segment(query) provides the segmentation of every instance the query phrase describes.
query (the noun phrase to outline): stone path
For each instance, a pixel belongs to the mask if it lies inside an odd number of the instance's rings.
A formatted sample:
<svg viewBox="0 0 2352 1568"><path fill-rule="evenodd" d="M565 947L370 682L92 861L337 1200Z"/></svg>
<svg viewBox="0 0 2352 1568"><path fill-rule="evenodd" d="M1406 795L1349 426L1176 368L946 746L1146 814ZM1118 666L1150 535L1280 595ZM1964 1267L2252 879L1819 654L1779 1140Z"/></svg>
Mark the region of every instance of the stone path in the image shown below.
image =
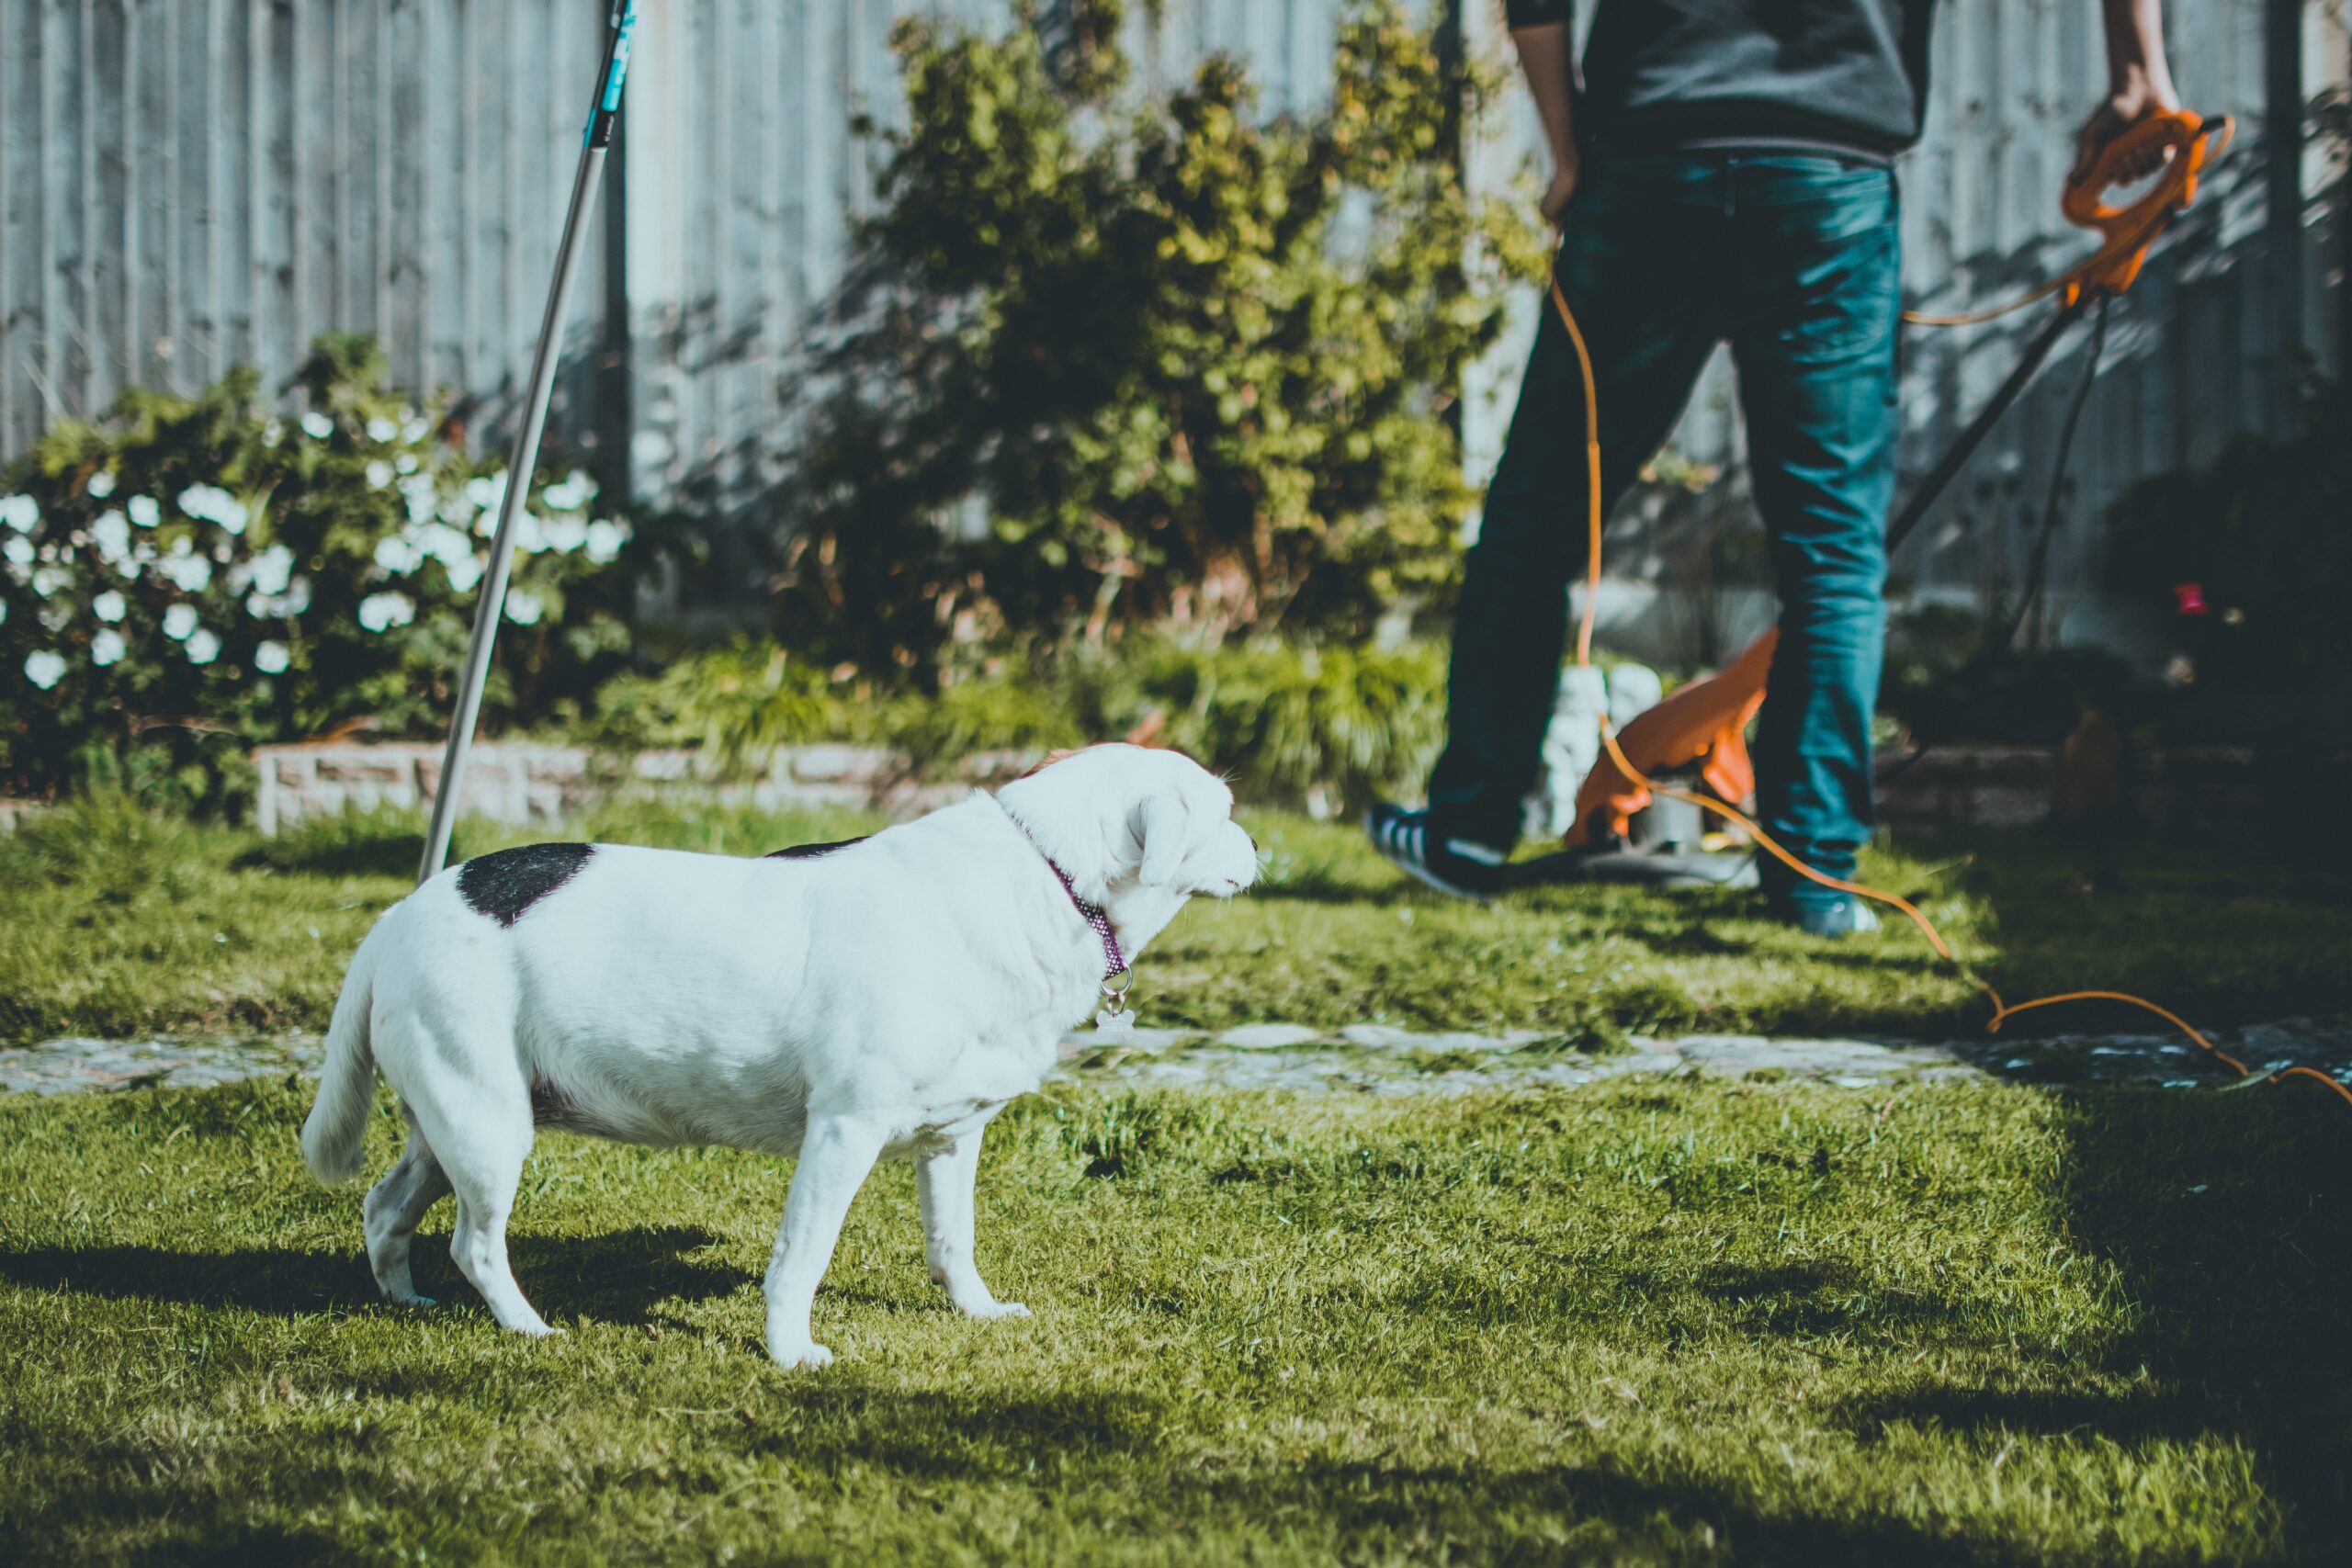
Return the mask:
<svg viewBox="0 0 2352 1568"><path fill-rule="evenodd" d="M1980 1075L2050 1085L2135 1082L2170 1088L2222 1088L2237 1081L2229 1070L2176 1035L2063 1035L2027 1040L1994 1038L1935 1044L1848 1039L1773 1039L1736 1034L1637 1040L1630 1051L1599 1055L1559 1048L1540 1032L1428 1033L1364 1023L1334 1032L1271 1022L1220 1032L1144 1029L1119 1043L1081 1030L1065 1041L1059 1076L1081 1081L1378 1095L1448 1095L1542 1085L1571 1087L1634 1075L1690 1075L1712 1078L1805 1079L1860 1089L1890 1082ZM258 1077L314 1075L322 1046L315 1033L269 1037L192 1037L119 1042L69 1038L0 1052L0 1093L55 1094L155 1087L210 1087ZM2352 1083L2352 1014L2330 1019L2294 1019L2227 1032L2215 1041L2260 1072L2301 1062Z"/></svg>

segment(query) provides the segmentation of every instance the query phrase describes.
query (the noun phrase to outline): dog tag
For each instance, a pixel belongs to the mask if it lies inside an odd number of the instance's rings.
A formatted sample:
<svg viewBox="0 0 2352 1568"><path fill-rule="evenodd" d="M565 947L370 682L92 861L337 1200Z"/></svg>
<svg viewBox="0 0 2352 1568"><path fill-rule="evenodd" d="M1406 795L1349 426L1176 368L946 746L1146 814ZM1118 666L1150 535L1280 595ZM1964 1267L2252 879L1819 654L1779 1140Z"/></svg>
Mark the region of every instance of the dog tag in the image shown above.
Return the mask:
<svg viewBox="0 0 2352 1568"><path fill-rule="evenodd" d="M1097 1031L1108 1040L1117 1042L1132 1040L1135 1030L1135 1013L1121 1007L1116 1012L1107 1010L1098 1010L1093 1021Z"/></svg>

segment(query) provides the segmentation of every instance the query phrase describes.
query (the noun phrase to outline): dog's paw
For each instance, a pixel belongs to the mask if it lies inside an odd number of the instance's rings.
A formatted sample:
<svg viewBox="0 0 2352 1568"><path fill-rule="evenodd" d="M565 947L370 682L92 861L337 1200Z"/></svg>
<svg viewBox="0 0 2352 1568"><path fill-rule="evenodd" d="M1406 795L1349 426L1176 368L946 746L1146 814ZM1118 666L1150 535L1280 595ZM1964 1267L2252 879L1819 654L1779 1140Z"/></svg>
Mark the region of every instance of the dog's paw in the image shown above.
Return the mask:
<svg viewBox="0 0 2352 1568"><path fill-rule="evenodd" d="M1023 1303L991 1301L979 1305L958 1307L965 1314L978 1320L1010 1319L1028 1319L1035 1315Z"/></svg>
<svg viewBox="0 0 2352 1568"><path fill-rule="evenodd" d="M771 1346L770 1353L778 1365L785 1370L813 1370L830 1366L834 1360L833 1352L827 1347L811 1342L794 1347Z"/></svg>
<svg viewBox="0 0 2352 1568"><path fill-rule="evenodd" d="M389 1305L407 1309L422 1309L435 1307L437 1303L435 1299L412 1292L404 1295L389 1295L385 1298Z"/></svg>

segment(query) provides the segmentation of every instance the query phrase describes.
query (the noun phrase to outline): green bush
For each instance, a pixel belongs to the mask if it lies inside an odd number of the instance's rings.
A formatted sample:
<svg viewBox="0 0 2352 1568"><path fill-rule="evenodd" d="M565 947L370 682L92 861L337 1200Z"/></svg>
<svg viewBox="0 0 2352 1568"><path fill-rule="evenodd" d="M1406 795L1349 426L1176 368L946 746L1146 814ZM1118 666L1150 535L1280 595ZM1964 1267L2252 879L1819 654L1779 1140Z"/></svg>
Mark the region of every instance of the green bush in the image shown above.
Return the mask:
<svg viewBox="0 0 2352 1568"><path fill-rule="evenodd" d="M679 658L659 672L627 671L606 682L596 694L594 713L579 728L582 738L600 750L620 756L652 749L686 748L697 750L712 773L727 778L758 774L776 747L823 739L860 739L865 726L852 720L865 709L843 699L824 673L804 665L775 645L741 642Z"/></svg>
<svg viewBox="0 0 2352 1568"><path fill-rule="evenodd" d="M2337 746L2352 739L2352 705L2345 676L2352 662L2352 619L2343 612L2343 589L2352 573L2352 392L2339 384L2314 396L2301 431L2285 440L2241 434L2202 470L2159 475L2127 491L2109 510L2113 580L2150 611L2165 615L2194 677L2180 696L2178 727L2215 738L2304 743L2320 731Z"/></svg>
<svg viewBox="0 0 2352 1568"><path fill-rule="evenodd" d="M390 734L427 734L446 724L504 475L449 442L435 422L386 386L381 354L366 338L323 338L296 381L306 412L283 421L264 406L257 376L241 369L193 399L131 390L102 423L60 423L0 479L0 790L47 794L81 780L202 806L232 803L251 744L304 738L355 721ZM626 525L593 515L595 486L576 474L537 485L525 520L485 713L493 723L560 717L626 658Z"/></svg>
<svg viewBox="0 0 2352 1568"><path fill-rule="evenodd" d="M1419 642L1391 650L1255 644L1212 648L1142 637L1106 652L1079 649L1039 668L1014 664L950 682L933 694L909 687L886 694L840 671L838 680L773 646L741 644L683 658L658 675L626 674L607 683L582 733L597 745L622 754L655 745L695 748L716 776L757 774L779 746L832 739L873 743L905 752L918 768L933 769L986 750L1033 752L1123 737L1150 723L1159 739L1225 773L1255 803L1319 801L1333 807L1416 785L1442 739L1444 659L1441 648Z"/></svg>
<svg viewBox="0 0 2352 1568"><path fill-rule="evenodd" d="M841 393L818 411L780 572L779 622L822 657L930 678L965 650L1106 638L1122 627L1174 626L1195 642L1250 641L1272 632L1360 637L1399 602L1442 604L1457 567L1459 526L1472 502L1449 409L1464 367L1498 331L1504 276L1541 265L1534 231L1504 207L1474 211L1458 176L1458 127L1487 90L1393 0L1362 0L1341 21L1332 103L1309 118L1261 118L1241 69L1214 57L1170 97L1140 105L1126 92L1118 0L1080 0L1069 49L1050 57L1029 4L998 39L903 23L895 38L910 105L907 129L883 134L882 209L860 235L872 297L866 322L826 368Z"/></svg>

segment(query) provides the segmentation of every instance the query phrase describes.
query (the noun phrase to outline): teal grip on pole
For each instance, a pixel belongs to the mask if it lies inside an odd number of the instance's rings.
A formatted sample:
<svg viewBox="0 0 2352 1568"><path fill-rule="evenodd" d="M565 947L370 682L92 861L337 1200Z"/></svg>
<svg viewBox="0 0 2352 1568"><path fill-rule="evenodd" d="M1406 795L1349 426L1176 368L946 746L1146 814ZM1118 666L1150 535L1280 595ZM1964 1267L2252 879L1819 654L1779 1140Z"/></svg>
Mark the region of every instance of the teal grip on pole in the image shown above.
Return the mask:
<svg viewBox="0 0 2352 1568"><path fill-rule="evenodd" d="M609 147L622 98L637 19L637 0L624 0L612 25L612 35L601 89L583 136L583 144L591 148Z"/></svg>

